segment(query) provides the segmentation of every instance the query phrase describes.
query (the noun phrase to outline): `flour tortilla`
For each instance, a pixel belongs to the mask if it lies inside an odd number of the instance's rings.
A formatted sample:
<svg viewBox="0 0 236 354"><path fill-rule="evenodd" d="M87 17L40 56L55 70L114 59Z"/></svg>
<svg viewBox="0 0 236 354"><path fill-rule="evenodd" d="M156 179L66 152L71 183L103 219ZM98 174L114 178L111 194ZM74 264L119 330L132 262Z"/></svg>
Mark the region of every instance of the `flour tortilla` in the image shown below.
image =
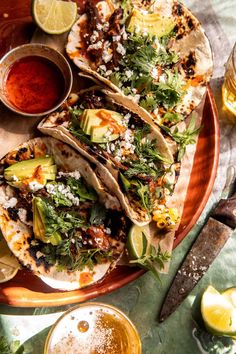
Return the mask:
<svg viewBox="0 0 236 354"><path fill-rule="evenodd" d="M181 101L174 107L174 111L181 114L186 117L199 105L203 98L206 91L206 87L212 75L213 67L212 53L209 42L201 25L195 16L183 5L177 1L171 0L157 0L153 2L152 9L153 13L168 17L174 18L178 26L177 36L170 41L170 49L177 53L180 59L180 69L187 81L187 89ZM158 124L160 123L160 116L158 109L151 112L139 106L135 99L131 95L126 96L122 90L105 77L98 73L94 63L90 61L83 48L83 36L81 36L81 29L87 20L87 15L83 14L74 25L68 37L68 41L66 49L68 55L83 72L97 82L99 81L112 89L113 92L119 93L119 97L123 99L123 103L129 108L134 110L143 117L147 121L151 119ZM113 7L104 0L98 3L97 8L99 14L103 13L108 21L114 11L121 4L118 2L114 2ZM187 61L193 54L195 62L194 67L194 74L188 77L183 68ZM135 8L140 8L145 11L145 6L143 2L133 0L132 3Z"/></svg>
<svg viewBox="0 0 236 354"><path fill-rule="evenodd" d="M9 186L4 183L0 187L0 229L10 249L22 264L29 269L51 287L63 290L72 290L81 288L96 282L104 277L115 265L118 259L111 261L105 261L104 263L96 265L92 271L86 267L83 271L77 271L71 272L64 270L58 272L55 266L49 266L44 258L39 260L37 256L32 256L32 247L31 242L34 238L32 228L18 219L15 221L11 219L10 215L4 205L8 200L14 197L14 188ZM6 157L0 162L4 165L4 161L11 164L19 160L24 160L29 159L32 152L35 157L45 156L47 154L53 157L57 166L61 171L68 172L78 170L83 178L86 179L87 183L95 189L103 202L106 197L108 205L110 200L113 207L116 199L112 200L113 197L108 198L108 193L104 191L101 183L93 171L89 163L75 151L65 144L51 137L42 137L33 139L21 145L6 155ZM124 243L115 241L114 246L121 256L124 247ZM117 207L121 207L118 202Z"/></svg>
<svg viewBox="0 0 236 354"><path fill-rule="evenodd" d="M104 161L101 161L101 156L100 156L88 146L84 146L78 139L71 134L68 128L68 122L62 122L63 116L65 115L66 109L65 110L54 112L39 123L38 128L42 133L52 136L67 143L79 151L80 153L97 166L96 173L109 190L113 192L119 200L128 217L132 220L132 222L140 226L146 225L151 221L151 217L148 213L127 197L125 193L123 193L118 182L118 171L117 167L112 165L110 160L103 158ZM148 124L149 123L151 127L151 132L149 135L150 140L156 140L157 144L157 148L161 155L171 162L175 161L168 145L159 130L149 118ZM117 106L122 106L122 99L119 94L116 96L106 90L102 90L106 97L111 100ZM169 183L174 183L175 177L174 168L168 177ZM78 97L82 94L87 91L87 92L100 89L97 86L84 90L78 93Z"/></svg>

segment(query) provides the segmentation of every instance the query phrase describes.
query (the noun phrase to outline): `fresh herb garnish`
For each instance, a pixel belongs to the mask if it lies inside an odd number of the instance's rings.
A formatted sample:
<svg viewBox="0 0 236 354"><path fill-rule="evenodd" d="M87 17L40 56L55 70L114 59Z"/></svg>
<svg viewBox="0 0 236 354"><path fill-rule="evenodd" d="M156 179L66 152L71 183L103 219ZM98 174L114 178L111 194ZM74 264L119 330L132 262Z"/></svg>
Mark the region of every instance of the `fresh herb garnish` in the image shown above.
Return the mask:
<svg viewBox="0 0 236 354"><path fill-rule="evenodd" d="M182 115L176 112L169 112L165 113L165 114L163 118L163 121L166 122L175 123L175 124L183 120L185 118Z"/></svg>
<svg viewBox="0 0 236 354"><path fill-rule="evenodd" d="M67 212L57 212L55 208L53 207L51 203L45 200L41 199L41 204L43 211L45 227L45 236L49 236L56 232L67 233L72 230L76 228L85 227L85 221L75 216L71 213Z"/></svg>
<svg viewBox="0 0 236 354"><path fill-rule="evenodd" d="M168 262L171 257L168 253L169 252L162 252L160 248L160 245L157 249L152 245L150 245L147 252L144 254L139 258L134 260L130 260L129 263L136 264L148 270L150 270L157 279L160 280L158 269L162 270L164 267L166 262ZM144 235L143 233L144 237L147 237Z"/></svg>
<svg viewBox="0 0 236 354"><path fill-rule="evenodd" d="M108 261L112 259L112 251L105 252L98 248L94 249L81 249L82 246L79 241L76 237L71 237L64 240L57 246L53 246L50 244L45 245L42 249L42 251L47 257L47 262L52 265L57 264L57 270L60 271L64 269L71 271L75 271L77 270L82 271L87 266L89 270L93 270L94 266L103 262Z"/></svg>
<svg viewBox="0 0 236 354"><path fill-rule="evenodd" d="M136 162L136 160L132 162L132 167L131 167L123 173L123 174L129 178L135 177L138 175L146 175L156 179L158 172L156 168L153 168L148 165L149 164L143 163L141 163L138 159Z"/></svg>
<svg viewBox="0 0 236 354"><path fill-rule="evenodd" d="M183 92L183 83L178 74L177 70L174 71L170 68L178 61L178 57L175 53L163 48L158 51L155 37L145 36L134 33L130 35L128 39L124 44L126 51L125 57L121 60L120 64L124 73L113 72L109 78L112 82L123 90L125 94L135 96L135 94L140 95L140 105L147 110L152 111L159 105L167 109L176 105L181 99ZM161 66L166 78L165 83L154 80L158 70L158 66ZM124 72L128 70L132 73L131 76L127 76Z"/></svg>
<svg viewBox="0 0 236 354"><path fill-rule="evenodd" d="M172 163L165 158L157 151L156 146L156 141L155 139L151 140L147 137L146 136L150 131L150 125L146 124L141 128L136 129L134 138L135 150L135 151L139 157L143 157L146 161L147 164L159 161L169 164L171 164Z"/></svg>
<svg viewBox="0 0 236 354"><path fill-rule="evenodd" d="M148 211L150 212L152 209L152 204L150 199L150 195L149 186L147 185L142 184L140 181L137 181L137 190L136 188L137 194L140 198L142 206Z"/></svg>
<svg viewBox="0 0 236 354"><path fill-rule="evenodd" d="M85 184L85 182L83 178L81 177L78 179L72 178L74 177L69 177L66 182L67 184L70 188L73 193L74 194L79 197L81 201L89 200L94 201L98 200L97 199L97 195L94 189L91 187Z"/></svg>
<svg viewBox="0 0 236 354"><path fill-rule="evenodd" d="M106 218L107 214L107 209L101 204L98 203L94 204L91 210L90 220L89 220L91 225L99 225L103 224Z"/></svg>
<svg viewBox="0 0 236 354"><path fill-rule="evenodd" d="M181 161L186 151L186 149L187 145L191 144L195 144L196 140L196 138L202 127L196 128L196 115L192 115L191 119L188 126L183 132L179 131L177 127L171 132L170 128L169 128L165 126L161 126L162 129L177 142L178 146L178 152L177 161Z"/></svg>

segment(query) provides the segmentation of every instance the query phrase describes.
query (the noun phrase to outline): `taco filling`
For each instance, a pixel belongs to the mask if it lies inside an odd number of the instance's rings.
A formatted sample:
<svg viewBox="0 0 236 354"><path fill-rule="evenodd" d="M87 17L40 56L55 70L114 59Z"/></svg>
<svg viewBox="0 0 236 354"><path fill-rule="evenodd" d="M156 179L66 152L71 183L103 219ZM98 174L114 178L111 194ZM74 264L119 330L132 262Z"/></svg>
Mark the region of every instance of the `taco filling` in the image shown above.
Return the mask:
<svg viewBox="0 0 236 354"><path fill-rule="evenodd" d="M0 195L1 202L0 225L4 236L14 254L18 257L23 264L40 276L57 279L66 275L70 285L62 285L64 289L78 288L89 284L108 271L111 265L119 259L123 251L127 230L131 223L121 212L107 208L101 203L99 195L92 184L88 180L81 164L77 163L77 169L67 168L57 162L51 151L47 151L45 142L51 141L55 144L55 140L51 138L37 138L35 149L30 151L24 146L25 152L16 159L17 155L8 154L1 164L3 174ZM59 142L58 149L64 149L65 154L71 153L75 155L74 151ZM88 163L81 159L85 164L87 169L86 173L93 173ZM11 227L17 229L13 238ZM86 275L86 282L82 280L82 274ZM35 150L39 147L41 143L40 152Z"/></svg>
<svg viewBox="0 0 236 354"><path fill-rule="evenodd" d="M173 167L174 163L173 158L164 145L160 144L158 138L162 135L151 126L141 119L138 115L115 103L106 96L103 92L89 89L76 96L73 105L68 105L60 112L55 113L49 117L40 125L39 129L46 133L51 133L46 129L50 127L54 132L57 127L63 128L66 134L72 137L81 149L86 151L101 164L106 166L112 176L117 182L124 198L129 206L140 212L140 219L150 221L150 216L155 209L161 204L165 204L165 197L173 191L175 179Z"/></svg>
<svg viewBox="0 0 236 354"><path fill-rule="evenodd" d="M82 70L107 84L114 90L122 93L150 113L155 122L161 125L173 125L184 119L198 104L205 91L205 85L209 81L212 71L212 61L211 52L208 41L197 19L182 5L176 1L147 1L143 2L127 0L118 2L86 0L84 12L74 26L68 38L67 53Z"/></svg>

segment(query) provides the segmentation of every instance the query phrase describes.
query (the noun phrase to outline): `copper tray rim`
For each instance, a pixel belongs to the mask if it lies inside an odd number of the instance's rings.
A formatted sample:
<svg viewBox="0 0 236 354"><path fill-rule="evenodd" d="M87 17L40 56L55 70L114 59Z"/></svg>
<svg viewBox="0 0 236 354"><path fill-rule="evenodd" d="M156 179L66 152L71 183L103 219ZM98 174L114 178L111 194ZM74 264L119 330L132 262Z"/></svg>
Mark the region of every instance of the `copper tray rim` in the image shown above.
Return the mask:
<svg viewBox="0 0 236 354"><path fill-rule="evenodd" d="M55 307L83 302L112 292L130 283L145 273L145 270L137 268L133 268L124 266L118 266L119 270L123 269L121 272L120 280L106 284L105 278L99 282L83 289L65 292L61 291L50 291L50 289L46 292L33 291L17 284L14 279L0 286L0 304L9 305L13 307ZM206 97L209 101L212 125L214 134L213 144L214 148L213 161L211 172L204 194L191 220L175 239L173 248L177 247L193 227L200 216L208 200L212 190L217 172L220 148L220 130L218 118L218 114L214 98L211 87L208 84L206 93ZM116 270L111 273L114 274Z"/></svg>

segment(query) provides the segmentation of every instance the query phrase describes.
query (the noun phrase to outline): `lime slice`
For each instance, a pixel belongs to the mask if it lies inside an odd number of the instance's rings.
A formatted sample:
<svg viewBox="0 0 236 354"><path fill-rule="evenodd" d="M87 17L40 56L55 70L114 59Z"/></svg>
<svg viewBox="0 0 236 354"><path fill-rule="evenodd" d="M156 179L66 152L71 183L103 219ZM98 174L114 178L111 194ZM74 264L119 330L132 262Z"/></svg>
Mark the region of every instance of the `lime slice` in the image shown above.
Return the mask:
<svg viewBox="0 0 236 354"><path fill-rule="evenodd" d="M18 272L18 268L15 268L1 262L0 263L0 283L3 283L8 281L14 277L17 273Z"/></svg>
<svg viewBox="0 0 236 354"><path fill-rule="evenodd" d="M55 0L33 0L32 5L32 15L35 21L40 28L45 32L51 34L60 34L65 32L69 30L72 26L76 19L77 13L77 6L75 2L70 2Z"/></svg>
<svg viewBox="0 0 236 354"><path fill-rule="evenodd" d="M6 282L14 277L18 271L20 267L20 266L16 258L12 253L8 247L4 239L0 237L0 283Z"/></svg>
<svg viewBox="0 0 236 354"><path fill-rule="evenodd" d="M209 286L204 293L202 298L201 305L201 311L204 322L206 327L208 331L215 335L228 336L236 336L236 309L228 299L217 291L213 286Z"/></svg>
<svg viewBox="0 0 236 354"><path fill-rule="evenodd" d="M149 233L149 225L143 226L142 227L135 225L133 225L130 229L126 245L127 251L128 249L129 256L131 259L135 259L139 258L146 253L147 247L147 241Z"/></svg>

